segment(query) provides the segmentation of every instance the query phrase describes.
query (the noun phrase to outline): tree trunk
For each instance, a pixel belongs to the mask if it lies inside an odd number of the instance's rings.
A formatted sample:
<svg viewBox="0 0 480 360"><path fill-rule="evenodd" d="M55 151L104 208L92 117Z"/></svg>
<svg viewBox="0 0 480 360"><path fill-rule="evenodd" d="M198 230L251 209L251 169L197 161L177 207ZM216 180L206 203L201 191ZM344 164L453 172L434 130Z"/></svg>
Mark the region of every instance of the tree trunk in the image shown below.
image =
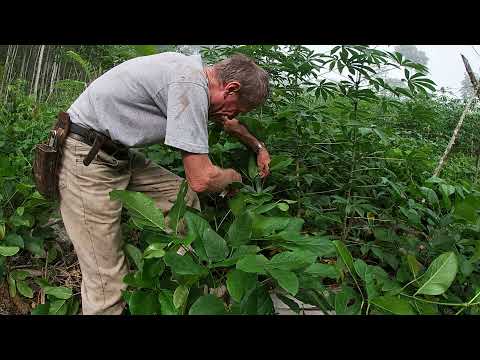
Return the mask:
<svg viewBox="0 0 480 360"><path fill-rule="evenodd" d="M34 92L33 90L35 100L37 100L37 95L39 79L42 66L43 56L45 48L45 45L41 45L40 50L38 65L36 73L34 88Z"/></svg>

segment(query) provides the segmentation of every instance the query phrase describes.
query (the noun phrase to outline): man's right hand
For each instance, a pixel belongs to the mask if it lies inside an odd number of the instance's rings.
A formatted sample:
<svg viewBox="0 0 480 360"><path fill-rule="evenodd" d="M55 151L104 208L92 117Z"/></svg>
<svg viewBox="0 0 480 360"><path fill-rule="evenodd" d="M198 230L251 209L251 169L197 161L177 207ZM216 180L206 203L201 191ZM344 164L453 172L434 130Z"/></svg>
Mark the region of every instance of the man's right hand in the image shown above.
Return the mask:
<svg viewBox="0 0 480 360"><path fill-rule="evenodd" d="M207 154L196 154L183 152L183 162L187 180L192 190L196 192L222 192L227 186L233 182L241 182L242 180L241 175L236 171L232 169L222 169L212 164Z"/></svg>

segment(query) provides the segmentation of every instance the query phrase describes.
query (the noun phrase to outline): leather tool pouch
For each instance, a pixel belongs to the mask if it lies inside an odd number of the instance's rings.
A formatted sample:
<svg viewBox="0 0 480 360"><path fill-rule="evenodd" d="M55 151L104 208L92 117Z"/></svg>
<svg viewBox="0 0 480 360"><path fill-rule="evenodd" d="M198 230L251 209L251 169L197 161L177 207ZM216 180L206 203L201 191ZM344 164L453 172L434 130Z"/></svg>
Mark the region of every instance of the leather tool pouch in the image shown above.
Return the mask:
<svg viewBox="0 0 480 360"><path fill-rule="evenodd" d="M70 119L67 113L61 111L58 116L57 120L53 128L50 132L49 138L47 142L36 145L33 164L33 171L36 187L39 193L43 195L46 199L55 200L59 198L58 179L58 175L61 163L62 153L63 146L70 130Z"/></svg>

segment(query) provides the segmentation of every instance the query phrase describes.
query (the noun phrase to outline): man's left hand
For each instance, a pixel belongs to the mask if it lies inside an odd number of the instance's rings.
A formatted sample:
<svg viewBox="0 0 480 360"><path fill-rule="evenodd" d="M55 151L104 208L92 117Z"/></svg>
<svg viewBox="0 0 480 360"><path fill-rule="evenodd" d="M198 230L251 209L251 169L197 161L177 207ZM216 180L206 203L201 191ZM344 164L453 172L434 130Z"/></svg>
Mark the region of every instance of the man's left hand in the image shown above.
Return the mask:
<svg viewBox="0 0 480 360"><path fill-rule="evenodd" d="M261 148L257 155L257 164L259 172L259 174L262 179L266 177L270 174L269 165L271 160L268 152L265 148Z"/></svg>

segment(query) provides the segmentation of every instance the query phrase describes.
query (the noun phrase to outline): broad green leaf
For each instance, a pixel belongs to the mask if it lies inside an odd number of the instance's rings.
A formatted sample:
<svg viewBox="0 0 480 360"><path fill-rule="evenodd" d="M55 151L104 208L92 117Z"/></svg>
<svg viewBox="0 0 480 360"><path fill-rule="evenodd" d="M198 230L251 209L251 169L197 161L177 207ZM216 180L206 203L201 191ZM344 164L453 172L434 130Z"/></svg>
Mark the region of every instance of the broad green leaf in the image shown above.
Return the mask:
<svg viewBox="0 0 480 360"><path fill-rule="evenodd" d="M57 300L50 303L49 311L49 315L66 315L68 310L68 305L66 300L62 299L63 300Z"/></svg>
<svg viewBox="0 0 480 360"><path fill-rule="evenodd" d="M6 257L13 256L19 252L20 248L17 246L0 246L0 255Z"/></svg>
<svg viewBox="0 0 480 360"><path fill-rule="evenodd" d="M166 253L164 249L166 246L166 244L158 243L154 243L150 245L145 249L143 256L145 259L158 258L159 258L163 257Z"/></svg>
<svg viewBox="0 0 480 360"><path fill-rule="evenodd" d="M16 280L24 280L30 276L30 273L26 271L22 270L15 270L11 272L10 271L10 276L11 276Z"/></svg>
<svg viewBox="0 0 480 360"><path fill-rule="evenodd" d="M196 250L199 256L202 260L217 261L221 261L225 259L228 253L228 248L225 240L212 229L206 220L191 212L187 212L185 215L186 222L187 220L189 235L188 233L189 243L193 242L196 246Z"/></svg>
<svg viewBox="0 0 480 360"><path fill-rule="evenodd" d="M118 200L122 202L124 206L128 209L136 224L141 226L145 226L162 230L165 229L163 212L156 207L154 200L143 193L124 190L113 190L110 194L110 198L113 200Z"/></svg>
<svg viewBox="0 0 480 360"><path fill-rule="evenodd" d="M161 313L160 303L158 301L156 294L150 291L139 290L133 292L130 297L128 302L130 313L133 315L160 315Z"/></svg>
<svg viewBox="0 0 480 360"><path fill-rule="evenodd" d="M244 209L246 205L246 195L243 193L239 192L232 198L228 200L228 203L230 208L232 212L236 217L240 216Z"/></svg>
<svg viewBox="0 0 480 360"><path fill-rule="evenodd" d="M246 211L236 218L230 226L227 235L227 240L230 246L239 246L248 243L251 237L252 231L253 217L251 211Z"/></svg>
<svg viewBox="0 0 480 360"><path fill-rule="evenodd" d="M477 211L480 207L480 198L473 196L468 196L462 200L457 202L454 207L454 215L457 217L462 218L471 222L475 222L478 217Z"/></svg>
<svg viewBox="0 0 480 360"><path fill-rule="evenodd" d="M265 270L265 266L270 262L264 255L247 255L239 260L236 265L236 269L249 273L253 273L266 274Z"/></svg>
<svg viewBox="0 0 480 360"><path fill-rule="evenodd" d="M43 287L45 294L50 295L59 299L67 300L73 296L72 290L69 288L62 286L55 287L51 286Z"/></svg>
<svg viewBox="0 0 480 360"><path fill-rule="evenodd" d="M164 257L165 262L173 271L179 275L193 275L204 276L209 272L205 268L198 264L194 262L190 255L186 254L183 256L179 255L174 252L168 252Z"/></svg>
<svg viewBox="0 0 480 360"><path fill-rule="evenodd" d="M236 248L231 256L227 259L221 262L216 263L211 266L212 267L228 267L234 265L238 262L238 260L242 258L246 255L254 255L261 250L260 249L259 247L255 245L241 245L240 247Z"/></svg>
<svg viewBox="0 0 480 360"><path fill-rule="evenodd" d="M181 185L175 202L168 215L169 221L169 227L177 234L177 227L180 220L185 214L186 208L185 196L188 190L188 184L185 179Z"/></svg>
<svg viewBox="0 0 480 360"><path fill-rule="evenodd" d="M350 252L343 242L342 242L338 240L333 241L333 242L336 248L338 254L341 258L346 266L350 274L355 278L355 271L354 267L353 258Z"/></svg>
<svg viewBox="0 0 480 360"><path fill-rule="evenodd" d="M335 295L335 313L338 315L359 315L361 308L361 300L359 295L356 291L351 288L347 286L342 286L341 291Z"/></svg>
<svg viewBox="0 0 480 360"><path fill-rule="evenodd" d="M264 286L258 286L248 291L245 295L240 304L240 310L241 314L250 315L269 315L274 314L275 310L274 309L273 302L268 292Z"/></svg>
<svg viewBox="0 0 480 360"><path fill-rule="evenodd" d="M430 204L438 206L439 202L438 198L434 190L431 189L426 187L420 187L420 189L423 194L427 199Z"/></svg>
<svg viewBox="0 0 480 360"><path fill-rule="evenodd" d="M282 252L273 256L269 263L265 264L268 269L276 268L274 269L286 270L290 271L293 270L297 270L310 265L314 263L317 259L317 255L307 251L296 250L294 251L288 251Z"/></svg>
<svg viewBox="0 0 480 360"><path fill-rule="evenodd" d="M141 270L143 265L142 258L143 256L141 250L139 249L133 245L127 243L124 247L124 250L128 257L133 261L137 268Z"/></svg>
<svg viewBox="0 0 480 360"><path fill-rule="evenodd" d="M299 287L299 282L297 277L295 273L291 271L278 269L274 268L269 268L268 271L273 278L278 281L279 285L293 296L297 294Z"/></svg>
<svg viewBox="0 0 480 360"><path fill-rule="evenodd" d="M171 290L162 289L159 291L158 298L158 302L160 303L161 309L161 314L164 315L178 315L178 312L174 305L173 300L173 294Z"/></svg>
<svg viewBox="0 0 480 360"><path fill-rule="evenodd" d="M175 290L174 294L173 295L173 304L176 309L178 309L184 305L187 300L189 292L189 288L183 285L179 285Z"/></svg>
<svg viewBox="0 0 480 360"><path fill-rule="evenodd" d="M31 315L47 315L49 314L50 304L48 303L44 304L39 304L31 311Z"/></svg>
<svg viewBox="0 0 480 360"><path fill-rule="evenodd" d="M267 236L279 231L286 230L290 232L300 232L304 224L304 220L300 218L282 217L269 217L262 215L256 215L253 220L253 236L258 237L262 237Z"/></svg>
<svg viewBox="0 0 480 360"><path fill-rule="evenodd" d="M215 295L209 294L210 295L205 295L198 298L192 305L189 311L189 315L222 315L226 314L225 307L223 301L216 297Z"/></svg>
<svg viewBox="0 0 480 360"><path fill-rule="evenodd" d="M458 269L458 261L456 255L452 252L446 252L437 257L430 265L419 281L420 288L416 291L415 295L419 294L432 295L441 295L449 288L456 276Z"/></svg>
<svg viewBox="0 0 480 360"><path fill-rule="evenodd" d="M407 257L407 262L409 266L410 271L411 271L414 278L418 277L418 276L421 271L423 267L424 266L420 263L418 261L414 255L408 254Z"/></svg>
<svg viewBox="0 0 480 360"><path fill-rule="evenodd" d="M227 289L230 295L235 301L240 302L245 294L247 292L255 286L257 280L255 279L257 278L255 274L247 273L237 269L232 269L227 275L227 282L226 280Z"/></svg>
<svg viewBox="0 0 480 360"><path fill-rule="evenodd" d="M277 207L282 211L286 212L287 211L289 210L289 205L285 203L278 203Z"/></svg>
<svg viewBox="0 0 480 360"><path fill-rule="evenodd" d="M321 277L331 278L332 279L336 279L340 277L340 273L339 272L335 265L325 264L320 263L316 263L311 265L305 269L305 273Z"/></svg>
<svg viewBox="0 0 480 360"><path fill-rule="evenodd" d="M282 170L286 168L291 164L293 163L293 159L287 156L272 156L270 166L270 171L275 172L281 171Z"/></svg>
<svg viewBox="0 0 480 360"><path fill-rule="evenodd" d="M18 280L16 286L17 284L17 288L20 294L28 298L33 298L33 291L31 287L24 281L22 281Z"/></svg>
<svg viewBox="0 0 480 360"><path fill-rule="evenodd" d="M287 242L278 243L279 245L287 249L292 250L299 250L308 251L317 255L321 257L326 256L330 256L335 254L335 247L332 241L326 236L319 235L317 236L305 236L298 233L294 233L287 231L280 233L279 232L278 237Z"/></svg>
<svg viewBox="0 0 480 360"><path fill-rule="evenodd" d="M415 313L412 309L408 301L395 296L381 296L373 299L369 300L370 304L374 305L382 310L395 315L415 315Z"/></svg>

